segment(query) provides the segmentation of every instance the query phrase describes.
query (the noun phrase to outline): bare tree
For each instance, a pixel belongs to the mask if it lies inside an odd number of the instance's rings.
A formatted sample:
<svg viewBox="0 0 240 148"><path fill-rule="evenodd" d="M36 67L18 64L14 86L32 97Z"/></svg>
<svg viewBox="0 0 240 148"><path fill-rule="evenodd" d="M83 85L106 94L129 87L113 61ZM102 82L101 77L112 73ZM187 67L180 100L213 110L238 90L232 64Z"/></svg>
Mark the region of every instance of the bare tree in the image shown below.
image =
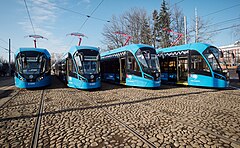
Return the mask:
<svg viewBox="0 0 240 148"><path fill-rule="evenodd" d="M0 63L8 63L8 61L1 56L0 59Z"/></svg>
<svg viewBox="0 0 240 148"><path fill-rule="evenodd" d="M115 16L112 16L111 22L110 26L109 24L105 25L103 31L102 35L104 36L104 40L102 42L107 45L109 49L112 49L117 48L123 46L124 42L123 37L116 34L115 33L119 31L123 31L124 22L122 21L124 21L120 16L120 20L117 20L119 19Z"/></svg>
<svg viewBox="0 0 240 148"><path fill-rule="evenodd" d="M211 43L213 42L213 38L216 34L217 33L213 32L208 31L212 28L209 27L210 21L206 20L206 22L202 17L198 17L197 22L198 20L197 24L198 24L197 26L197 31L196 29L196 19L193 19L193 21L192 25L189 30L189 35L188 35L191 41L192 41L193 43L194 37L196 42L202 42ZM195 36L196 30L198 33L197 38L195 38Z"/></svg>
<svg viewBox="0 0 240 148"><path fill-rule="evenodd" d="M132 36L132 43L138 43L151 44L151 31L149 22L150 20L145 9L135 8L134 8L130 10L132 11L127 12L123 15L123 19L124 18L127 25L127 27L126 29L128 34Z"/></svg>
<svg viewBox="0 0 240 148"><path fill-rule="evenodd" d="M171 25L172 30L175 32L179 33L184 34L184 16L182 10L178 7L176 6L178 5L175 5L172 11L171 16L172 20ZM184 44L184 40L182 39L175 45L180 45ZM172 39L173 41L177 38L176 35L173 35Z"/></svg>
<svg viewBox="0 0 240 148"><path fill-rule="evenodd" d="M157 10L154 10L152 14L152 21L153 19L152 28L152 46L153 44L154 48L159 47L157 44L157 39L156 41L157 34L160 28L158 27L159 25L159 18Z"/></svg>
<svg viewBox="0 0 240 148"><path fill-rule="evenodd" d="M131 36L133 37L129 43L138 43L151 44L151 31L149 23L150 20L145 9L135 8L134 8L129 11L124 13L118 18L114 15L111 20L111 24L109 24L105 25L103 31L102 35L104 36L104 41L102 42L107 45L109 49L112 49L120 47L124 45L126 38L123 36L115 34L115 32L122 32Z"/></svg>

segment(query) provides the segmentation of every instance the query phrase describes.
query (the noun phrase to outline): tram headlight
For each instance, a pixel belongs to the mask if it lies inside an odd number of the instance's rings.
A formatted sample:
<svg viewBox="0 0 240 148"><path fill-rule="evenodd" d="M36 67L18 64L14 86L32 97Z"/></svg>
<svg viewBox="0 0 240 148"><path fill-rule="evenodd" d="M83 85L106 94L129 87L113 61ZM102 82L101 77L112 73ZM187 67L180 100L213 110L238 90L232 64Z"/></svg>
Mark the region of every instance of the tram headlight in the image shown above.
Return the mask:
<svg viewBox="0 0 240 148"><path fill-rule="evenodd" d="M101 78L100 76L98 77L97 77L96 81L97 79L97 81L102 79Z"/></svg>
<svg viewBox="0 0 240 148"><path fill-rule="evenodd" d="M149 76L144 74L144 78L148 79L153 80L153 78Z"/></svg>
<svg viewBox="0 0 240 148"><path fill-rule="evenodd" d="M44 77L42 76L38 78L37 77L37 81L39 81L43 80Z"/></svg>
<svg viewBox="0 0 240 148"><path fill-rule="evenodd" d="M86 79L80 77L79 79L84 82L88 82L87 81Z"/></svg>
<svg viewBox="0 0 240 148"><path fill-rule="evenodd" d="M18 78L22 81L24 81L26 80L22 77Z"/></svg>

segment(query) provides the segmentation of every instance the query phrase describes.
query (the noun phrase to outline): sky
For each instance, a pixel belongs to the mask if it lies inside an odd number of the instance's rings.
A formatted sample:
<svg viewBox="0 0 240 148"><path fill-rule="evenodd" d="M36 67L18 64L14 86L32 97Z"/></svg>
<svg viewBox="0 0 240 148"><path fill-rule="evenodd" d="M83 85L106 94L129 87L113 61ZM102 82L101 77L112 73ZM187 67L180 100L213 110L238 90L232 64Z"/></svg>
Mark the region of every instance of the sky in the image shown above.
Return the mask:
<svg viewBox="0 0 240 148"><path fill-rule="evenodd" d="M144 8L151 17L154 9L159 12L162 0L102 0L76 0L26 0L27 5L34 29L36 34L46 37L49 40L39 39L37 43L38 47L44 48L48 49L50 53L65 53L72 45L77 45L78 41L77 37L67 36L66 35L73 32L80 32L86 35L88 38L83 38L82 45L88 45L103 48L107 47L102 42L104 38L103 38L102 34L104 26L108 24L113 15L118 16L122 15L124 12L129 11L133 8ZM240 0L166 0L166 1L171 10L174 4L176 4L187 18L188 26L192 25L193 20L195 16L195 8L197 8L197 15L209 24L213 24L208 31L212 31L240 24ZM34 33L27 11L24 0L2 0L0 7L0 16L1 20L0 27L0 57L8 60L8 52L3 48L8 48L8 40L11 39L12 52L21 47L33 47L33 39L25 36L33 34ZM232 44L237 40L240 40L240 35L235 35L233 32L233 28L216 32L212 44L216 46L222 46ZM86 15L90 15L95 18L87 18Z"/></svg>

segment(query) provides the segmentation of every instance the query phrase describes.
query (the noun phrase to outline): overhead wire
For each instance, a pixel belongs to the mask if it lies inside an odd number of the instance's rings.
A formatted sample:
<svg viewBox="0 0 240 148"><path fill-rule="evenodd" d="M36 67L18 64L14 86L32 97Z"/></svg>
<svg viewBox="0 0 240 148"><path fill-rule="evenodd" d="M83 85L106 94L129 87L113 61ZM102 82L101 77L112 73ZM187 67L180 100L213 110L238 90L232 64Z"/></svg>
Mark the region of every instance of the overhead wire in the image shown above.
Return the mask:
<svg viewBox="0 0 240 148"><path fill-rule="evenodd" d="M0 40L8 45L9 43L3 39L0 38ZM12 49L16 50L17 49L13 46L12 45Z"/></svg>
<svg viewBox="0 0 240 148"><path fill-rule="evenodd" d="M34 33L34 36L36 34L33 24L30 14L26 1L27 0L24 0L25 5L29 19Z"/></svg>
<svg viewBox="0 0 240 148"><path fill-rule="evenodd" d="M87 17L83 23L78 30L78 32L81 31L81 30L84 26L90 17L92 17L92 16L94 13L99 7L103 2L105 0L101 0L101 1L97 6L91 13L91 14L87 16ZM69 47L71 45L74 39L74 37L71 41ZM109 20L109 22L110 22L110 21Z"/></svg>
<svg viewBox="0 0 240 148"><path fill-rule="evenodd" d="M207 14L202 16L203 17L204 17L214 14L227 10L235 7L240 6L240 4L236 4L238 5L234 5L220 10Z"/></svg>
<svg viewBox="0 0 240 148"><path fill-rule="evenodd" d="M207 32L205 33L209 33L216 32L224 30L233 28L238 27L240 26L240 24L236 25L234 25L227 27L215 30Z"/></svg>
<svg viewBox="0 0 240 148"><path fill-rule="evenodd" d="M1 41L7 44L8 44L8 42L0 38Z"/></svg>
<svg viewBox="0 0 240 148"><path fill-rule="evenodd" d="M216 24L211 24L204 27L205 28L211 26L217 25L228 22L234 21L240 19L240 17L232 19L231 19L220 22L214 23Z"/></svg>
<svg viewBox="0 0 240 148"><path fill-rule="evenodd" d="M180 1L173 4L174 5L169 6L169 10L170 9L174 6L184 1L185 0L180 0Z"/></svg>
<svg viewBox="0 0 240 148"><path fill-rule="evenodd" d="M52 5L52 7L53 7L64 10L65 11L71 12L79 15L84 16L88 18L92 17L90 18L93 19L94 19L107 22L111 22L108 20L104 19L96 17L95 17L85 14L79 12L69 9L56 5ZM43 4L49 5L49 3L41 1L38 1Z"/></svg>
<svg viewBox="0 0 240 148"><path fill-rule="evenodd" d="M0 48L5 49L7 51L8 51L10 50L4 47L0 46Z"/></svg>
<svg viewBox="0 0 240 148"><path fill-rule="evenodd" d="M8 53L9 51L10 50L2 46L0 46L0 48L1 48L7 51ZM14 54L14 52L12 51L10 52Z"/></svg>
<svg viewBox="0 0 240 148"><path fill-rule="evenodd" d="M87 16L87 17L81 26L78 30L79 32L81 30L88 20L99 7L103 2L105 0L101 0L101 1L97 6L92 12L91 14Z"/></svg>

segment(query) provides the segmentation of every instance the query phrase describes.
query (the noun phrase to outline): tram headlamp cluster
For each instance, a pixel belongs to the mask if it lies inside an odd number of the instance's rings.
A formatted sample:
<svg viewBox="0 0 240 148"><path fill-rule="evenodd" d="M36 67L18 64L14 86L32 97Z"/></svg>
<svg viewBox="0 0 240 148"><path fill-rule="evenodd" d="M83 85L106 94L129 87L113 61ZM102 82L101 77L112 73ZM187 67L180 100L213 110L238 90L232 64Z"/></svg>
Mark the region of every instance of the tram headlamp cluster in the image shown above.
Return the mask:
<svg viewBox="0 0 240 148"><path fill-rule="evenodd" d="M222 76L215 74L214 73L214 77L218 79L224 80L226 79ZM227 78L227 77L226 76L226 78Z"/></svg>
<svg viewBox="0 0 240 148"><path fill-rule="evenodd" d="M144 74L144 78L148 79L153 80L153 78L149 76Z"/></svg>
<svg viewBox="0 0 240 148"><path fill-rule="evenodd" d="M44 77L42 76L38 78L37 77L37 81L39 81L43 80Z"/></svg>
<svg viewBox="0 0 240 148"><path fill-rule="evenodd" d="M80 77L79 79L84 82L88 82L87 81L86 79Z"/></svg>
<svg viewBox="0 0 240 148"><path fill-rule="evenodd" d="M97 81L102 79L101 78L100 76L96 78Z"/></svg>
<svg viewBox="0 0 240 148"><path fill-rule="evenodd" d="M26 79L20 76L19 79L22 81L26 81Z"/></svg>

